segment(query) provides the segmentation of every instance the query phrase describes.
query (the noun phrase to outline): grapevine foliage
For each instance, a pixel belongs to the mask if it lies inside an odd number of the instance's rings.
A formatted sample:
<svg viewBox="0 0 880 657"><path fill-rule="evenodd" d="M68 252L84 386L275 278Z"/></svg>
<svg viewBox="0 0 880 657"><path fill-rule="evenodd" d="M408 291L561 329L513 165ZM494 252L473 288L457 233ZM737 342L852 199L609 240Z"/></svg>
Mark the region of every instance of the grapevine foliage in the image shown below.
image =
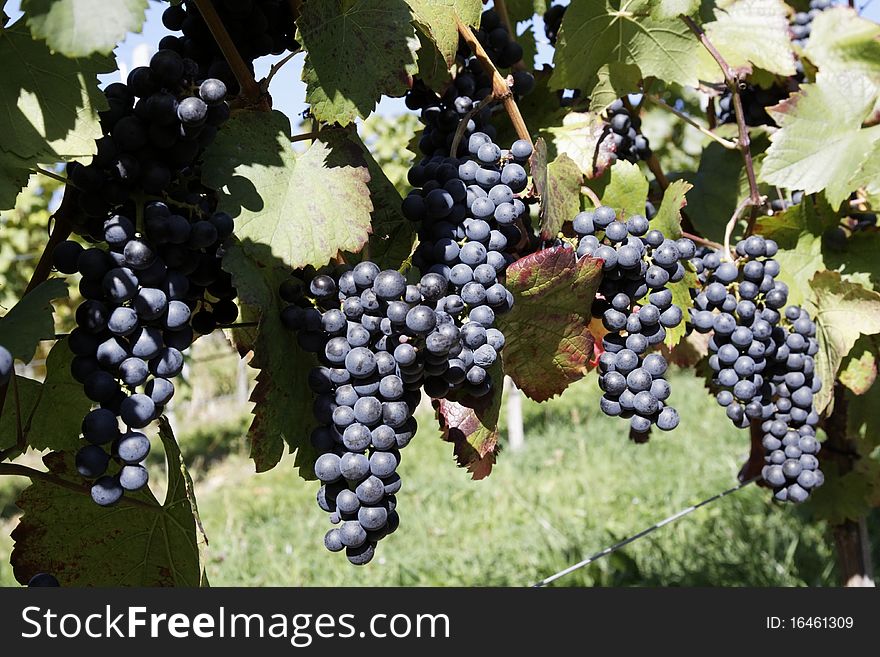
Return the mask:
<svg viewBox="0 0 880 657"><path fill-rule="evenodd" d="M316 479L317 504L331 519L324 546L360 566L372 560L378 542L405 525L408 498L397 466L416 432L419 401L428 398L459 465L479 479L490 473L504 438L498 429L505 375L535 402L547 401L583 377L596 377L602 412L623 419L621 434L643 444L654 429L674 431L681 403L666 378L669 362L691 366L720 405L718 419L750 431L752 455L739 476L759 479L778 502L805 502L834 523L863 516L880 497L875 409L880 303L878 259L880 26L832 0L701 2L507 2L487 9L477 0L174 2L163 11L164 35L147 66L135 68L122 81L99 87L98 75L114 71L111 51L126 33L142 29L147 1L24 0L20 17L0 14L0 56L8 72L0 83L0 208L23 207L43 174L64 182L43 256L0 322L0 473L32 476L18 503L24 513L15 532L14 575L28 585L198 585L203 579L194 492L175 439L162 416L192 341L221 328L258 371L249 443L257 471L278 467L286 447L303 479ZM254 60L302 52L309 133L294 136L295 119L272 107L272 80L255 80ZM388 149L390 128L357 129L383 96L404 97L411 133ZM40 381L16 373L57 330L52 314L77 301L71 335L56 337ZM169 474L165 503L154 497L145 465L157 424ZM48 451L42 473L11 462L29 449ZM552 54L552 63L536 71L536 52Z"/></svg>

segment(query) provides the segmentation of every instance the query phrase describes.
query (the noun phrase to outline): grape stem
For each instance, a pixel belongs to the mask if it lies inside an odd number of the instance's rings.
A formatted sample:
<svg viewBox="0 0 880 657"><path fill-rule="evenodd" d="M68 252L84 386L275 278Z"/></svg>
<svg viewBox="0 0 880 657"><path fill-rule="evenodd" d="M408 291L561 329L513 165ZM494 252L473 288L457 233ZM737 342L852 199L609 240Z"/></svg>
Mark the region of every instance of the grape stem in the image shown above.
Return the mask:
<svg viewBox="0 0 880 657"><path fill-rule="evenodd" d="M495 101L492 99L487 103L482 103L478 104L462 117L458 124L450 149L450 157L457 157L458 148L466 130L468 124L475 114L476 114L484 109L493 105Z"/></svg>
<svg viewBox="0 0 880 657"><path fill-rule="evenodd" d="M754 169L754 165L750 149L750 139L748 129L745 122L744 112L739 87L739 80L722 55L712 43L703 29L689 16L682 14L680 17L695 35L718 64L723 74L727 85L731 92L738 129L738 136L737 143L744 162L750 191L749 201L740 211L747 206L751 207L750 217L745 235L749 235L753 229L758 210L763 204L763 199L759 190ZM729 248L729 238L726 237L725 246ZM732 218L731 223L736 223Z"/></svg>
<svg viewBox="0 0 880 657"><path fill-rule="evenodd" d="M240 86L245 97L249 102L263 110L269 110L268 99L261 89L232 40L213 4L210 0L192 0L201 14L210 31Z"/></svg>
<svg viewBox="0 0 880 657"><path fill-rule="evenodd" d="M259 85L263 94L268 94L269 87L273 79L280 69L298 54L302 51L301 50L297 50L290 53L277 62L271 65L270 70L266 78L260 81Z"/></svg>
<svg viewBox="0 0 880 657"><path fill-rule="evenodd" d="M751 197L746 197L737 206L731 218L728 222L725 229L724 244L724 259L728 261L732 261L731 250L730 244L733 231L741 215L746 207L754 207Z"/></svg>
<svg viewBox="0 0 880 657"><path fill-rule="evenodd" d="M723 138L715 133L711 130L703 126L691 117L672 106L668 104L663 100L653 95L646 94L642 97L649 102L662 109L673 114L692 127L696 129L706 136L720 144L726 148L733 150L739 148L737 143Z"/></svg>
<svg viewBox="0 0 880 657"><path fill-rule="evenodd" d="M602 203L595 191L585 185L581 187L582 193L590 199L594 205L594 207L601 207Z"/></svg>
<svg viewBox="0 0 880 657"><path fill-rule="evenodd" d="M35 174L42 175L67 185L75 186L70 182L68 178L47 170L40 167L33 167L30 171Z"/></svg>
<svg viewBox="0 0 880 657"><path fill-rule="evenodd" d="M19 464L11 463L0 463L0 476L20 476L42 481L82 494L90 496L90 490L85 486L64 479L55 475ZM119 501L120 505L130 506L149 510L154 512L161 511L162 507L149 504L137 499L124 496Z"/></svg>
<svg viewBox="0 0 880 657"><path fill-rule="evenodd" d="M703 245L712 248L716 250L720 250L724 248L722 244L702 237L686 231L681 232L682 237L686 238L695 243Z"/></svg>
<svg viewBox="0 0 880 657"><path fill-rule="evenodd" d="M316 130L308 133L305 133L293 136L290 141L293 143L301 141L317 139L320 136L321 132L320 130Z"/></svg>
<svg viewBox="0 0 880 657"><path fill-rule="evenodd" d="M497 70L490 58L469 27L456 15L455 19L459 34L469 46L483 67L492 74L492 96L503 103L505 109L510 118L518 137L527 141L530 145L534 145L526 125L506 80Z"/></svg>

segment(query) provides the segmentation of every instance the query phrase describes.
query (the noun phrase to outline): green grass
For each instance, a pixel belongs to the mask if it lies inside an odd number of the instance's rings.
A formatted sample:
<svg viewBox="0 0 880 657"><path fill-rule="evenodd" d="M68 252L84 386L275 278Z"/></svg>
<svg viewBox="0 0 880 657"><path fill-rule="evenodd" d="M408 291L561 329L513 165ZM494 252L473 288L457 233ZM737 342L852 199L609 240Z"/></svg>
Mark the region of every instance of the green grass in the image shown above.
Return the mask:
<svg viewBox="0 0 880 657"><path fill-rule="evenodd" d="M374 562L364 568L349 567L343 555L327 553L322 544L323 533L332 526L314 502L316 483L299 480L289 457L269 473L254 475L247 457L235 452L197 472L196 492L210 545L206 550L208 575L212 585L526 586L735 483L735 476L749 447L747 434L734 429L690 374L673 374L673 398L682 413L682 425L672 434L657 433L646 446L629 443L625 423L599 414L594 379L588 378L548 405L525 404L526 446L521 452L504 451L491 477L475 483L453 463L451 445L441 441L429 418L422 418L420 434L405 451L400 470L405 484L397 500L402 522L398 531L380 543ZM558 585L743 586L791 586L835 583L833 556L824 525L810 521L803 511L770 503L768 491L750 486L668 526L612 555L559 581ZM0 559L8 561L9 537L0 538ZM13 584L9 567L0 567L0 584Z"/></svg>

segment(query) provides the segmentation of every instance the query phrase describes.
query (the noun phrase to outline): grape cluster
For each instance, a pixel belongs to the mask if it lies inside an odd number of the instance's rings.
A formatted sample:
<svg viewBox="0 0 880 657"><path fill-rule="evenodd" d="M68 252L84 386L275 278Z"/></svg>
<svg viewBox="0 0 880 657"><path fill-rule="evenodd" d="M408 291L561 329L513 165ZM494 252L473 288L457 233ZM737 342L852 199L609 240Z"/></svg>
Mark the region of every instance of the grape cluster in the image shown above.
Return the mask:
<svg viewBox="0 0 880 657"><path fill-rule="evenodd" d="M513 296L504 285L503 276L507 266L515 259L513 253L524 237L524 221L528 214L527 208L518 195L527 187L528 175L523 165L533 152L528 141L519 140L504 152L484 133L476 132L469 137L467 147L470 156L462 159L435 156L410 170L410 180L418 186L403 201L403 213L411 221L420 222L419 235L420 242L412 261L420 271L437 274L451 284L447 295L438 306L454 318L461 328L464 347L460 357L466 364L466 380L445 390L432 387L425 389L431 397L444 397L458 385L465 384L466 391L473 396L482 396L491 390L487 371L497 359L499 350L504 346L504 336L494 327L496 315L509 311L513 304Z"/></svg>
<svg viewBox="0 0 880 657"><path fill-rule="evenodd" d="M467 117L467 124L456 155L467 156L467 138L479 130L494 139L497 133L490 122L492 108L482 103L492 94L492 77L472 54L465 40L460 40L457 56L457 70L453 81L441 95L428 87L422 80L416 79L406 96L406 106L412 110L420 110L420 119L425 127L419 142L419 149L425 157L449 155L459 123ZM475 31L476 37L484 47L495 65L504 68L516 65L521 61L522 49L512 38L493 9L483 12L480 29ZM519 96L528 94L534 88L534 77L526 70L514 70L512 77L513 81L512 92Z"/></svg>
<svg viewBox="0 0 880 657"><path fill-rule="evenodd" d="M813 358L818 351L815 325L804 310L793 306L785 308L788 298L788 287L776 279L781 268L773 257L779 248L774 241L758 236L751 236L736 245L737 262L726 261L720 252L701 249L692 260L704 288L693 291L694 307L691 311L691 326L700 333L711 333L709 365L714 374L712 384L717 389L716 398L736 427L745 428L753 421L761 422L768 464L763 477L774 488L777 499L802 502L812 488L822 483L815 454L819 451L814 432L819 418L813 407L813 396L821 387ZM789 327L782 325L783 308ZM798 480L803 469L811 472Z"/></svg>
<svg viewBox="0 0 880 657"><path fill-rule="evenodd" d="M297 341L306 350L316 353L322 364L311 371L308 383L315 394L314 414L320 426L311 434L311 442L319 454L314 471L322 483L317 502L340 527L329 530L324 541L330 551L346 550L349 561L359 566L373 558L376 542L399 526L395 496L402 483L396 469L400 461L400 450L408 444L418 428L413 414L421 396L421 388L444 390L465 378L465 364L459 357L463 350L461 334L450 314L438 309L446 294L447 280L436 274L425 274L418 285L408 285L403 275L393 270L381 271L373 262L365 261L348 270L291 278L283 284L279 293L289 304L282 312L282 324L297 333Z"/></svg>
<svg viewBox="0 0 880 657"><path fill-rule="evenodd" d="M552 5L543 15L543 19L545 35L551 45L555 46L557 41L562 22L568 5Z"/></svg>
<svg viewBox="0 0 880 657"><path fill-rule="evenodd" d="M488 9L482 13L479 29L475 31L475 36L482 46L495 66L503 69L516 67L522 62L523 49L515 40L501 20L497 12L493 9ZM530 72L523 70L514 70L512 92L519 96L527 95L534 89L534 77ZM459 45L459 56L466 56L471 53L461 39Z"/></svg>
<svg viewBox="0 0 880 657"><path fill-rule="evenodd" d="M828 9L832 8L836 3L832 0L811 0L809 4L809 10L796 12L792 18L789 30L791 38L793 43L801 47L805 47L810 36L812 21L821 13Z"/></svg>
<svg viewBox="0 0 880 657"><path fill-rule="evenodd" d="M14 360L11 353L4 347L0 344L0 388L8 384L14 372Z"/></svg>
<svg viewBox="0 0 880 657"><path fill-rule="evenodd" d="M579 257L593 257L603 260L603 279L599 288L600 297L593 303L592 316L601 316L608 333L603 339L604 352L599 359L599 384L604 393L599 406L605 414L630 419L631 432L637 436L647 434L654 423L663 431L673 430L680 420L677 411L665 403L670 394L669 383L663 378L668 365L661 354L648 352L649 348L663 342L667 330L679 326L683 312L673 301L673 295L667 284L683 280L686 271L683 262L695 254L694 243L685 238L675 241L666 239L660 231L650 229L648 218L638 214L619 220L614 208L600 206L591 211L580 212L573 220L573 227L579 238L577 253Z"/></svg>
<svg viewBox="0 0 880 657"><path fill-rule="evenodd" d="M621 98L610 104L606 111L608 125L613 135L612 139L615 146L616 157L633 163L650 158L652 154L648 140L645 136L639 133L641 122L639 116L632 116Z"/></svg>
<svg viewBox="0 0 880 657"><path fill-rule="evenodd" d="M286 0L223 0L212 3L237 49L253 73L252 61L262 56L283 54L286 50L295 51L301 47L295 39L295 24L290 3ZM182 56L193 60L198 66L199 76L221 79L235 95L239 92L239 86L219 47L195 4L191 2L184 2L165 9L162 18L165 28L175 32L182 31L183 36L166 36L160 42L159 47L176 52Z"/></svg>
<svg viewBox="0 0 880 657"><path fill-rule="evenodd" d="M820 448L815 429L819 419L813 405L813 396L822 386L816 373L814 357L818 350L815 324L804 309L790 305L785 311L785 318L789 324L778 333L780 343L772 357L769 373L774 409L773 415L762 423L766 465L762 472L763 479L774 489L774 497L781 501L804 502L812 490L822 485L824 481L817 457Z"/></svg>
<svg viewBox="0 0 880 657"><path fill-rule="evenodd" d="M69 345L75 356L71 365L72 376L83 385L87 397L100 406L87 414L81 428L86 445L76 454L76 467L83 477L94 480L91 490L94 501L103 506L115 504L126 491L136 491L147 485L148 472L141 464L150 450L150 441L141 430L159 417L175 391L171 380L181 373L184 353L194 339L193 328L207 334L218 324L233 323L238 313L231 277L220 269L223 242L232 234L233 220L222 211L203 217L199 212L151 201L143 210L144 226L140 230L130 218L117 213L104 221L103 240L108 249L86 248L71 240L59 244L53 253L53 266L63 274L81 273L80 292L85 299L76 312L77 327L69 337ZM107 475L111 457L121 465L117 473ZM127 429L119 431L119 418Z"/></svg>
<svg viewBox="0 0 880 657"><path fill-rule="evenodd" d="M74 218L74 230L95 240L103 240L103 223L108 214L127 204L135 192L155 196L172 195L184 203L192 192L189 185L197 172L196 164L202 151L213 139L218 129L229 117L226 85L218 79L200 77L195 63L170 50L159 50L152 58L148 67L139 67L132 70L126 83L112 83L103 91L110 107L99 115L104 136L97 141L97 152L89 166L71 162L68 168L69 179L78 192L79 211Z"/></svg>
<svg viewBox="0 0 880 657"><path fill-rule="evenodd" d="M766 357L773 354L778 346L774 334L781 317L780 310L787 304L788 290L785 284L775 280L780 270L779 263L771 258L779 250L775 242L753 235L736 246L742 257L736 262L725 261L721 252L701 249L693 261L703 288L692 291L695 306L691 309L691 325L700 333L711 333L709 366L715 374L713 384L719 388L716 398L734 424L741 428L747 427L751 420L768 419L773 410L769 402L764 403Z"/></svg>

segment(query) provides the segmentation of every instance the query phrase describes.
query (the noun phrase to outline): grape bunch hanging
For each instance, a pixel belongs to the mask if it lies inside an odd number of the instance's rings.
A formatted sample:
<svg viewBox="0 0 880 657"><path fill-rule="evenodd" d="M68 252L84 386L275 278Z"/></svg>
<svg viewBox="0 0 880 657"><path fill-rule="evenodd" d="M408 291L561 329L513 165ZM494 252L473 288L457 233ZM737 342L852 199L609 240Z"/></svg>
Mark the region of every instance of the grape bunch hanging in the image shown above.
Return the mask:
<svg viewBox="0 0 880 657"><path fill-rule="evenodd" d="M233 219L217 209L217 194L201 184L200 157L231 113L226 97L239 89L201 15L191 2L167 8L162 19L168 29L183 30L183 37L165 36L148 66L132 69L125 83L112 83L104 91L109 107L100 116L104 136L97 141L97 154L88 166L73 163L67 168L77 208L72 217L73 230L96 245L86 248L71 240L56 246L52 261L58 272L81 275L80 292L85 300L76 311L77 327L68 339L74 355L71 372L95 407L82 422L83 446L76 455L76 470L91 483L92 499L105 507L116 503L126 493L142 489L150 479L143 463L151 448L145 428L160 416L174 394L174 380L184 368L184 353L196 337L233 323L239 314L231 276L220 268L225 244L233 232ZM218 4L220 16L251 71L253 58L295 47L288 4L270 1Z"/></svg>

